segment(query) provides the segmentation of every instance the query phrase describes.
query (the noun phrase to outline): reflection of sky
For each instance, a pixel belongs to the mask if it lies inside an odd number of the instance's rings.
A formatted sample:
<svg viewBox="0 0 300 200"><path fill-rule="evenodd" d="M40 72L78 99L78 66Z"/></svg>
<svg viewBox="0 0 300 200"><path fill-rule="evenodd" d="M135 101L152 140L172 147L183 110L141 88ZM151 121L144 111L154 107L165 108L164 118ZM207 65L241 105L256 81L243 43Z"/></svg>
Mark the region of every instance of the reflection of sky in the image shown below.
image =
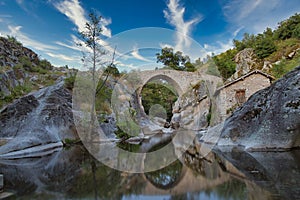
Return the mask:
<svg viewBox="0 0 300 200"><path fill-rule="evenodd" d="M191 199L208 200L220 200L225 199L214 192L207 192L203 191L203 192L192 193L188 193L187 195L187 199ZM171 196L169 195L158 195L154 196L146 195L131 195L129 196L124 196L123 195L122 200L167 200L171 199ZM233 198L229 198L230 199L232 199ZM226 198L227 200L228 198Z"/></svg>

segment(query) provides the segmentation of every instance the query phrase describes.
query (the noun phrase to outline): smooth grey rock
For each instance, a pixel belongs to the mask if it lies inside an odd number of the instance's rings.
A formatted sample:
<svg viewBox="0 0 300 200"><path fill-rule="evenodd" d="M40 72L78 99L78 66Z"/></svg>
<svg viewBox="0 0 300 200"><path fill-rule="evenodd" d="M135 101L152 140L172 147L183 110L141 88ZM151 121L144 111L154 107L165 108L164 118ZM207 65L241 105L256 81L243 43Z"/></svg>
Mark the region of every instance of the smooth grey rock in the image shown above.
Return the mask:
<svg viewBox="0 0 300 200"><path fill-rule="evenodd" d="M41 89L17 100L0 111L0 138L13 138L6 144L0 147L0 154L6 154L11 152L18 151L37 146L47 145L51 143L58 143L67 138L70 139L76 139L78 138L74 123L72 109L72 97L69 91L65 89L62 82L61 82L51 86ZM30 153L28 150L26 153Z"/></svg>

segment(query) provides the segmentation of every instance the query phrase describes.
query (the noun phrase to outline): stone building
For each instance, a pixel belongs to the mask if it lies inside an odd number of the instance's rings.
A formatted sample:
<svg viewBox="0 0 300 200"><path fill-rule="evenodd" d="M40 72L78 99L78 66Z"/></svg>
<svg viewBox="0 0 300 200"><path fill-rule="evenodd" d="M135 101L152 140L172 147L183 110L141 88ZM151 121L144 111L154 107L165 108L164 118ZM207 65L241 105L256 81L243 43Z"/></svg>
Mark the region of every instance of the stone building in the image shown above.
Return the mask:
<svg viewBox="0 0 300 200"><path fill-rule="evenodd" d="M271 76L259 70L255 70L248 73L239 78L232 81L217 89L215 94L216 102L216 118L214 121L218 123L224 121L235 109L243 104L252 94L271 85L271 81L275 79Z"/></svg>

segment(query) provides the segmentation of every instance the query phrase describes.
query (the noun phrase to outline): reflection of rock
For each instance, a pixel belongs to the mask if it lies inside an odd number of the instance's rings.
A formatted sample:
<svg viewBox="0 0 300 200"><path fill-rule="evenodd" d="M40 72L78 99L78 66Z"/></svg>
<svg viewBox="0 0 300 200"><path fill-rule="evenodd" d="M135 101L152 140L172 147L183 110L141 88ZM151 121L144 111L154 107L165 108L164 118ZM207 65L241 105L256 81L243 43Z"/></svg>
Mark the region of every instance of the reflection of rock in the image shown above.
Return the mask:
<svg viewBox="0 0 300 200"><path fill-rule="evenodd" d="M247 102L237 110L226 120L222 131L221 138L218 143L220 145L241 145L246 147L246 149L259 150L272 150L292 148L300 146L300 75L300 66L293 71L289 73L269 87L258 92L251 96Z"/></svg>
<svg viewBox="0 0 300 200"><path fill-rule="evenodd" d="M73 148L70 150L65 150L57 152L49 156L46 156L42 158L29 158L17 160L3 161L5 160L0 161L0 173L4 174L5 182L5 188L16 191L18 195L22 195L29 194L36 191L40 193L50 190L57 192L65 192L71 185L74 178L78 175L80 171L78 170L84 156L80 156L82 150L79 148Z"/></svg>
<svg viewBox="0 0 300 200"><path fill-rule="evenodd" d="M66 138L72 139L76 139L76 131L73 124L72 103L71 104L72 98L70 92L63 87L63 81L52 86L44 88L25 97L21 98L1 111L0 116L0 124L1 128L0 133L0 138L14 138L5 145L0 147L0 154L11 152L41 145L48 145L52 143L56 146L56 142L58 144Z"/></svg>
<svg viewBox="0 0 300 200"><path fill-rule="evenodd" d="M300 195L299 184L300 186L300 161L299 163L300 151L284 152L279 153L277 152L259 152L249 153L242 150L244 149L234 148L230 151L218 151L218 155L219 155L226 160L225 163L228 162L232 164L239 172L239 174L243 173L243 176L251 182L252 181L263 188L268 190L272 194L276 197L282 199L299 199ZM226 168L226 170L231 173L235 174L237 173L230 168Z"/></svg>

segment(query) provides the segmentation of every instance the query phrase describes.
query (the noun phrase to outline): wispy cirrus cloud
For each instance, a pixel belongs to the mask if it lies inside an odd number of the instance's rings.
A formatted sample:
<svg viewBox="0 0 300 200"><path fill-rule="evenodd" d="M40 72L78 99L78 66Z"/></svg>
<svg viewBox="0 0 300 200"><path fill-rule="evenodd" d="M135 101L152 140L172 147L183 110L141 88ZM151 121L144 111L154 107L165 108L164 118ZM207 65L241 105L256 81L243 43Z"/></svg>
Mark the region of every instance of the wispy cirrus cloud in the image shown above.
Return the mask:
<svg viewBox="0 0 300 200"><path fill-rule="evenodd" d="M54 58L58 58L56 59L67 61L67 62L74 61L80 61L80 57L76 56L78 57L71 56L67 56L63 54L55 53L47 52L46 54L51 57Z"/></svg>
<svg viewBox="0 0 300 200"><path fill-rule="evenodd" d="M234 47L233 43L233 39L235 39L238 34L244 27L240 27L234 31L233 32L231 36L224 41L217 41L213 44L204 44L203 47L208 55L215 54L219 54L228 50Z"/></svg>
<svg viewBox="0 0 300 200"><path fill-rule="evenodd" d="M22 10L23 10L29 15L33 16L35 19L40 21L42 19L39 16L35 14L35 9L37 8L36 5L41 2L40 1L34 0L30 1L20 0L16 0L16 2Z"/></svg>
<svg viewBox="0 0 300 200"><path fill-rule="evenodd" d="M177 32L176 35L176 41L175 50L178 51L182 51L186 48L188 48L191 44L191 42L188 36L190 35L193 27L195 25L201 21L202 17L198 16L194 18L187 21L184 20L184 18L185 8L179 4L179 0L169 0L167 7L168 8L163 11L165 17L170 25L174 26Z"/></svg>
<svg viewBox="0 0 300 200"><path fill-rule="evenodd" d="M33 49L41 51L54 50L58 50L58 47L52 45L48 45L41 42L33 39L27 36L26 34L21 31L22 27L23 26L16 26L8 25L8 30L10 31L6 34L9 35L14 36L19 40L26 46L30 47Z"/></svg>
<svg viewBox="0 0 300 200"><path fill-rule="evenodd" d="M261 0L246 1L242 0L232 0L234 1L229 1L224 4L222 8L226 21L228 21L231 27L232 26L235 28L240 27L244 27L245 32L255 33L259 33L264 31L268 27L272 28L276 28L277 23L287 18L300 10L300 4L298 0L292 0L288 1L282 0L267 0L269 1Z"/></svg>
<svg viewBox="0 0 300 200"><path fill-rule="evenodd" d="M56 9L60 12L68 17L70 21L71 21L76 25L79 32L80 32L84 31L85 27L85 25L88 20L85 15L85 11L78 0L62 0L64 1L54 2L53 4ZM110 18L104 18L102 17L101 25L102 31L102 35L106 36L107 37L111 37L111 31L107 26L112 23Z"/></svg>
<svg viewBox="0 0 300 200"><path fill-rule="evenodd" d="M141 55L140 55L139 51L137 47L134 47L133 52L132 50L131 54L135 59L146 62L152 62L152 61L146 58Z"/></svg>

